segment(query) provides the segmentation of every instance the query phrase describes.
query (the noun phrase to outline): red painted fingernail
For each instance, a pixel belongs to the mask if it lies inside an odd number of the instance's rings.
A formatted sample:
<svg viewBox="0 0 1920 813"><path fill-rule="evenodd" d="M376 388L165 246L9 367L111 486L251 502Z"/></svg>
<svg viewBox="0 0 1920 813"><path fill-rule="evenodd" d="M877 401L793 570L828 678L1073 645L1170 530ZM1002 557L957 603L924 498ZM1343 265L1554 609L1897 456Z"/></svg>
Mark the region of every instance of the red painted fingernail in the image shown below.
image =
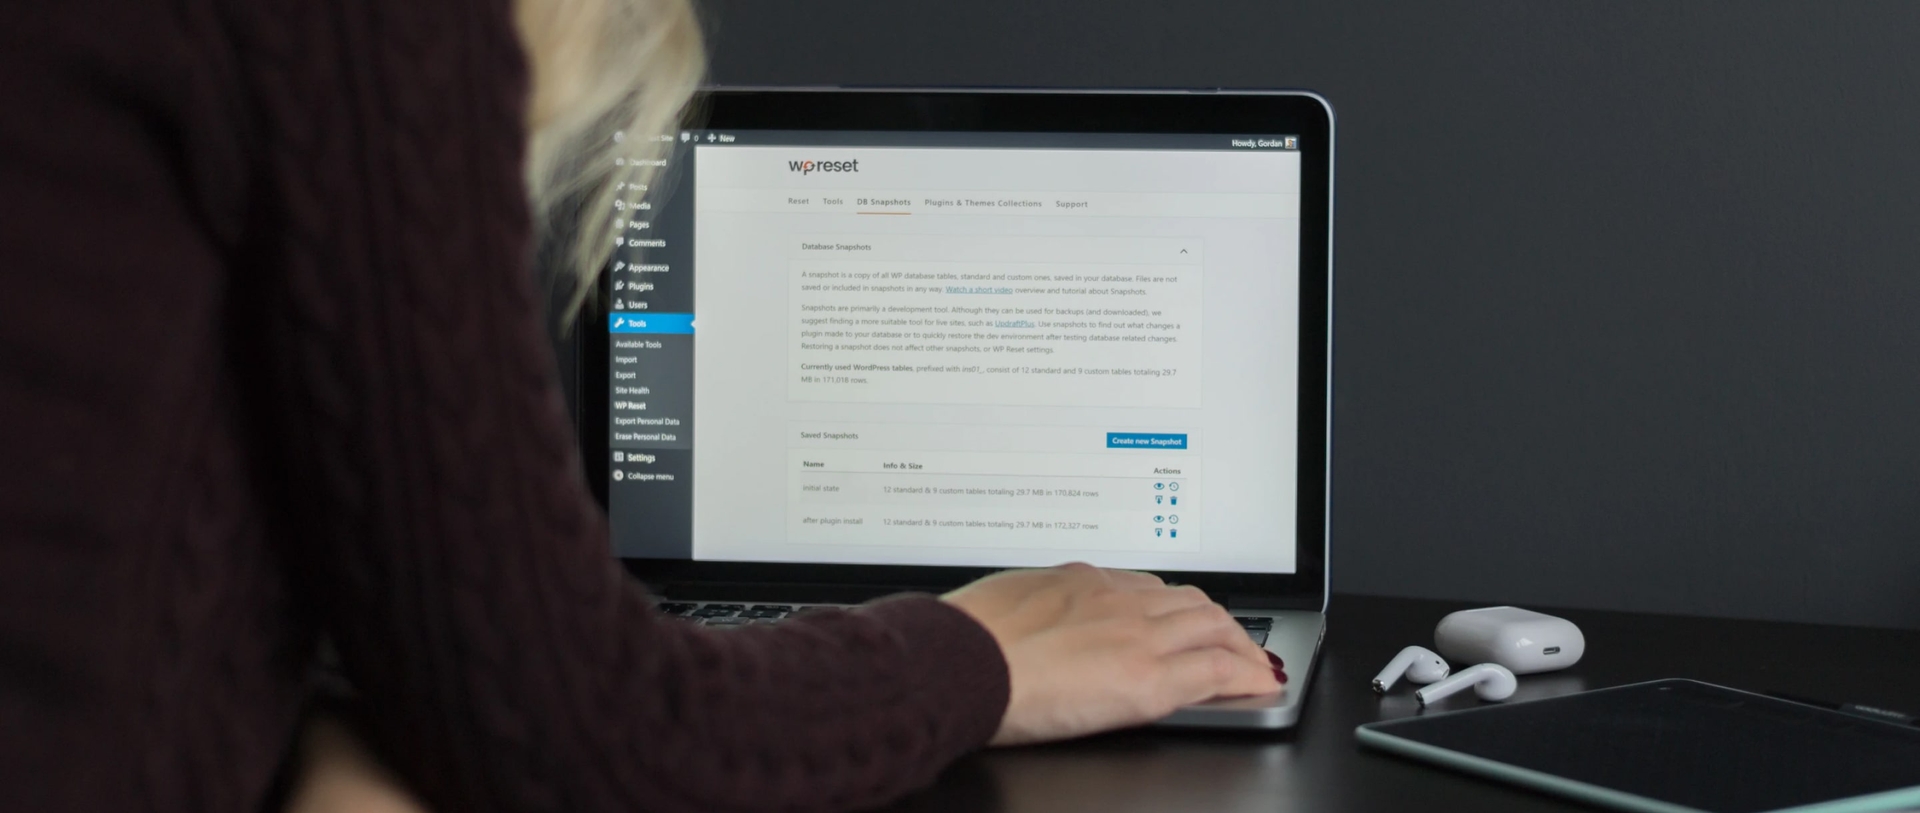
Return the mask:
<svg viewBox="0 0 1920 813"><path fill-rule="evenodd" d="M1288 682L1288 677L1285 671L1283 660L1271 651L1267 651L1266 654L1270 663L1275 678L1277 682L1284 684Z"/></svg>

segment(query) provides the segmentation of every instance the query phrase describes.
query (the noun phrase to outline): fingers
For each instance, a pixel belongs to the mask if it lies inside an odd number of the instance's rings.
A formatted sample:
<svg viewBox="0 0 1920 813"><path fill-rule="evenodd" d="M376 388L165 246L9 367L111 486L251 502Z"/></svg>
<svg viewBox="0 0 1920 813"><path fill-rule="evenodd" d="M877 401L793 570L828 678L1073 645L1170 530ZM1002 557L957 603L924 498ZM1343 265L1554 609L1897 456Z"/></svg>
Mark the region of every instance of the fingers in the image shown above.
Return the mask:
<svg viewBox="0 0 1920 813"><path fill-rule="evenodd" d="M1196 649L1211 649L1230 654L1239 664L1236 682L1217 694L1261 694L1273 692L1282 678L1274 664L1279 660L1253 642L1242 627L1222 607L1210 604L1170 613L1155 620L1155 645L1159 654L1178 654ZM1249 678L1250 671L1266 677L1262 679Z"/></svg>
<svg viewBox="0 0 1920 813"><path fill-rule="evenodd" d="M1216 697L1248 696L1270 694L1284 690L1285 679L1262 660L1262 666L1252 669L1238 668L1224 686L1216 692Z"/></svg>
<svg viewBox="0 0 1920 813"><path fill-rule="evenodd" d="M1228 650L1216 647L1207 647L1179 652L1164 659L1165 677L1161 687L1161 700L1167 709L1225 696L1248 696L1274 693L1282 689L1269 668L1249 664L1247 660Z"/></svg>
<svg viewBox="0 0 1920 813"><path fill-rule="evenodd" d="M1156 651L1162 654L1203 647L1216 647L1229 651L1251 664L1263 668L1269 668L1265 651L1252 641L1245 631L1223 608L1209 602L1202 605L1171 612L1154 619L1153 635Z"/></svg>

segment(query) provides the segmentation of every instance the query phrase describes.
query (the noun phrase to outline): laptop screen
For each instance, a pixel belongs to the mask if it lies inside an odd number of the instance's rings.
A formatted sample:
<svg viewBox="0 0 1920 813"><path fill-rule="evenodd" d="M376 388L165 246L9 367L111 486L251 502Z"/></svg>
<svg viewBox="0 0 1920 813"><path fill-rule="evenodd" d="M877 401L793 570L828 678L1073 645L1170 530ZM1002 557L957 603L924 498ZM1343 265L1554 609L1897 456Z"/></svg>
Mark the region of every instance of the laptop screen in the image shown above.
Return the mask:
<svg viewBox="0 0 1920 813"><path fill-rule="evenodd" d="M648 201L613 213L617 244L609 284L609 512L620 557L703 561L995 567L1044 566L1072 560L1150 571L1295 573L1300 329L1300 142L1294 135L695 130L679 133Z"/></svg>

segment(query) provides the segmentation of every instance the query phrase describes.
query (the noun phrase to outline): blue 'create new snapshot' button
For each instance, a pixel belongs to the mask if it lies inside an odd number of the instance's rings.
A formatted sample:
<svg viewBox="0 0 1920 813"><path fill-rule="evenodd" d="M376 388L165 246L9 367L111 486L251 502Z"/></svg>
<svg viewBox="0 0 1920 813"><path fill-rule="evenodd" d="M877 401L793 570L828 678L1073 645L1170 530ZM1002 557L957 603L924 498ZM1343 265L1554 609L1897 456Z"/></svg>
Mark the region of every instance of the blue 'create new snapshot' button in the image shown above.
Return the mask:
<svg viewBox="0 0 1920 813"><path fill-rule="evenodd" d="M1136 448L1187 449L1187 433L1152 433L1108 432L1107 437L1106 448Z"/></svg>
<svg viewBox="0 0 1920 813"><path fill-rule="evenodd" d="M693 313L614 313L609 316L609 331L615 333L694 334Z"/></svg>

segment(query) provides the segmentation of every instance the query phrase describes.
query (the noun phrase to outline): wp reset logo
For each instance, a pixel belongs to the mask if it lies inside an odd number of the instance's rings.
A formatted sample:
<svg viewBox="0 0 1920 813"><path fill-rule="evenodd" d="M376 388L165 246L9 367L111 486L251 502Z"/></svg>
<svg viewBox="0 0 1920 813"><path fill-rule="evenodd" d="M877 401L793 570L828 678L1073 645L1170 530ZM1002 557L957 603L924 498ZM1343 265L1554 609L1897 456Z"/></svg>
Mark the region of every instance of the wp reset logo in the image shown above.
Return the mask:
<svg viewBox="0 0 1920 813"><path fill-rule="evenodd" d="M859 172L859 158L845 161L829 161L797 160L788 162L790 172L795 172L805 175L817 172Z"/></svg>

